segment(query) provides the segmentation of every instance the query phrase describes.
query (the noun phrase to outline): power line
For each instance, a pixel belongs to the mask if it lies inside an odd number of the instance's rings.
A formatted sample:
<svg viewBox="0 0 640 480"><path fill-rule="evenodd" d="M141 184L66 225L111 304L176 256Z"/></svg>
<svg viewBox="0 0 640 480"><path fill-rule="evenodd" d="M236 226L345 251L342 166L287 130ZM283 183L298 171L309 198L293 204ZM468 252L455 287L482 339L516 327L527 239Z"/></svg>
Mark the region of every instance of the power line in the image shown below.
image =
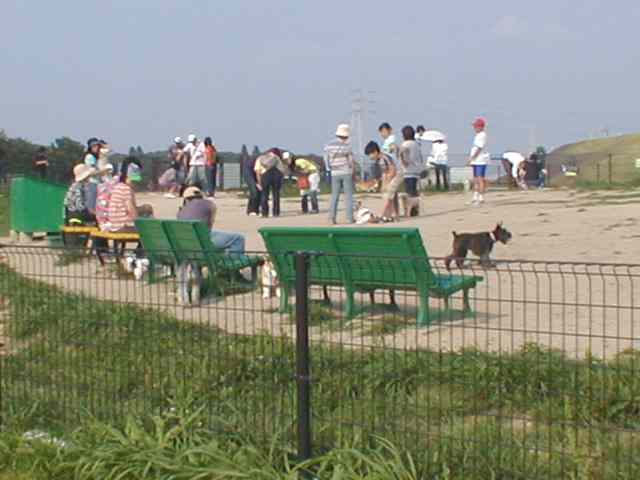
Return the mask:
<svg viewBox="0 0 640 480"><path fill-rule="evenodd" d="M367 130L367 124L369 115L376 113L371 107L376 102L370 98L375 95L374 91L365 91L361 88L352 91L351 129L352 133L352 145L355 151L354 154L356 159L360 165L363 174L369 170L369 162L364 154L365 142L365 137Z"/></svg>

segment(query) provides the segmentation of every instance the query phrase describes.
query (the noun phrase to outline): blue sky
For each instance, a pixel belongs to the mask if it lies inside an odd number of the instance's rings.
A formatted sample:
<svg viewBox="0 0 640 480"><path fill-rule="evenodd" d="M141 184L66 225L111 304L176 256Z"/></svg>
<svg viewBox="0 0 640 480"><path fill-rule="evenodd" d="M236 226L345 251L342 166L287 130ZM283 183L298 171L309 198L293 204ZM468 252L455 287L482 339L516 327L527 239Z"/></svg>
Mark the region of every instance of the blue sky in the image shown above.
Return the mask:
<svg viewBox="0 0 640 480"><path fill-rule="evenodd" d="M215 0L133 0L40 2L35 0L4 0L2 11L0 66L0 125L8 134L46 143L62 134L83 140L94 135L106 138L120 151L139 144L146 150L165 148L175 135L211 135L223 150L238 150L243 143L264 148L277 144L299 151L319 151L341 121L349 121L353 89L372 91L375 113L368 117L367 136L374 137L378 123L389 120L398 129L403 125L421 123L447 132L453 152L467 151L472 133L469 124L476 115L485 115L490 125L491 150L527 149L531 141L555 147L607 128L614 134L637 130L640 59L637 28L640 23L640 2L543 0L532 2L489 0L482 2L379 1L237 0L226 2Z"/></svg>

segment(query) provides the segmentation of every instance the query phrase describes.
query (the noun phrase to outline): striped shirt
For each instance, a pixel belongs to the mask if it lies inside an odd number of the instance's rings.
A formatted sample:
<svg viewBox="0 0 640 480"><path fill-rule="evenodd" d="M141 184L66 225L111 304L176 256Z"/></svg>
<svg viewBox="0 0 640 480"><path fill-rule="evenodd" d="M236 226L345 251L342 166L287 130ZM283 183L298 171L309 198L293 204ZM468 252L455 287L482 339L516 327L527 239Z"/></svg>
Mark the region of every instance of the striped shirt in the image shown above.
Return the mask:
<svg viewBox="0 0 640 480"><path fill-rule="evenodd" d="M324 159L327 169L334 175L349 175L353 173L353 155L350 142L346 140L347 141L337 138L325 145L324 154Z"/></svg>
<svg viewBox="0 0 640 480"><path fill-rule="evenodd" d="M108 208L108 212L107 216L108 222L112 231L120 230L125 227L129 227L134 226L134 222L137 217L137 212L135 206L135 195L133 189L125 183L118 183L112 190Z"/></svg>

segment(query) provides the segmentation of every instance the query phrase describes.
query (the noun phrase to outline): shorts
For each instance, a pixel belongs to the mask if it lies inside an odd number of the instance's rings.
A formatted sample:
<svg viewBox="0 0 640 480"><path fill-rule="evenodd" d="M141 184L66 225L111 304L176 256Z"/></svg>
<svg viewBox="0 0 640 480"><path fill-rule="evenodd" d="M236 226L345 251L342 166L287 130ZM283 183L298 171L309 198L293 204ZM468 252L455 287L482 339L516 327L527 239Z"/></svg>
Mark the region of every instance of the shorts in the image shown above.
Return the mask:
<svg viewBox="0 0 640 480"><path fill-rule="evenodd" d="M472 165L473 169L473 174L474 178L480 177L483 178L486 176L487 165Z"/></svg>
<svg viewBox="0 0 640 480"><path fill-rule="evenodd" d="M405 190L409 197L414 197L414 198L419 196L418 189L418 178L412 177L406 177L405 179L404 177Z"/></svg>
<svg viewBox="0 0 640 480"><path fill-rule="evenodd" d="M383 192L383 198L386 200L390 200L394 198L397 194L399 188L403 181L403 176L399 175L394 176L389 182L384 185L382 190Z"/></svg>

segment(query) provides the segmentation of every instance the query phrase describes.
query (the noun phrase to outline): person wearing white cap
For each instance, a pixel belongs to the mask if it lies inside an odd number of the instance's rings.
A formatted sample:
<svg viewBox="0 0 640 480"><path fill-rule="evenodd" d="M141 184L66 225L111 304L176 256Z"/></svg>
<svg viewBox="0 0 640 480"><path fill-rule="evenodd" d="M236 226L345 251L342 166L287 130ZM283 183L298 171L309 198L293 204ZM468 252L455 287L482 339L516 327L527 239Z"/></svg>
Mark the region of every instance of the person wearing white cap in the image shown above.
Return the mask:
<svg viewBox="0 0 640 480"><path fill-rule="evenodd" d="M336 134L336 138L326 145L324 151L324 158L326 169L331 173L331 199L329 215L330 223L337 224L337 213L340 195L343 190L346 198L346 212L347 222L351 224L354 223L353 187L354 161L351 145L349 140L350 134L350 126L347 124L341 124L337 127Z"/></svg>
<svg viewBox="0 0 640 480"><path fill-rule="evenodd" d="M188 138L188 143L185 147L185 152L189 155L190 161L186 184L189 186L197 186L207 193L209 188L206 171L206 147L204 142L199 142L195 135L191 134Z"/></svg>
<svg viewBox="0 0 640 480"><path fill-rule="evenodd" d="M85 185L94 172L93 168L85 164L78 164L73 168L74 181L71 185L66 194L63 202L65 210L65 221L67 225L91 224L96 222L95 214L91 212L88 205L87 192Z"/></svg>

